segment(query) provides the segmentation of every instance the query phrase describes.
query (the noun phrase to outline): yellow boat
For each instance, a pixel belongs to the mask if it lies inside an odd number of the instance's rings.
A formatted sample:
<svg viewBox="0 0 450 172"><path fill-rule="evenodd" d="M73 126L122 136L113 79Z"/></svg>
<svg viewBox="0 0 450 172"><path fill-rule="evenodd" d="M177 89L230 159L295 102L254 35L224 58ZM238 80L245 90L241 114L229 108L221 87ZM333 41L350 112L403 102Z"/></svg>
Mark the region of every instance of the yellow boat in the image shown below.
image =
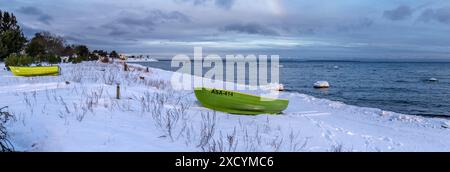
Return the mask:
<svg viewBox="0 0 450 172"><path fill-rule="evenodd" d="M10 69L15 76L54 76L59 75L59 66L43 66L27 67L9 66Z"/></svg>

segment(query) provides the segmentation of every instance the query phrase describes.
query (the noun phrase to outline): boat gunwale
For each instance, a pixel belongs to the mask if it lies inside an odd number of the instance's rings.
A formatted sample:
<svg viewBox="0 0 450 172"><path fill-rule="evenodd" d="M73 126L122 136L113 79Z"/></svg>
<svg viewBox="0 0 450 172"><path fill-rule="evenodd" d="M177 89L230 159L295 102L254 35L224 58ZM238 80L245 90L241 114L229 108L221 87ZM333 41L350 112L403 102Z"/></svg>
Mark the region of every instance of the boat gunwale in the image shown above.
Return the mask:
<svg viewBox="0 0 450 172"><path fill-rule="evenodd" d="M289 99L281 98L274 98L259 96L247 93L240 92L236 91L227 90L214 88L200 87L195 87L194 90L203 90L203 88L212 90L213 89L219 90L232 92L234 93L241 94L245 96L250 96L255 98L264 99L264 98L266 99L270 99L270 101L277 101L275 100L285 101L289 102Z"/></svg>

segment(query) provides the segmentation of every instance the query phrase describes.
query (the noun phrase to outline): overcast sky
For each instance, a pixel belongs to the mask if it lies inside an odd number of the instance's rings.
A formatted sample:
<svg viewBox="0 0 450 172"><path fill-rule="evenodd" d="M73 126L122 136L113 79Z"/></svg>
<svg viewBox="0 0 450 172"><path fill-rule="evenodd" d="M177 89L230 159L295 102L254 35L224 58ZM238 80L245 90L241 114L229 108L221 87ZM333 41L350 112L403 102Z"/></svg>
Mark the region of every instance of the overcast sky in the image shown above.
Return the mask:
<svg viewBox="0 0 450 172"><path fill-rule="evenodd" d="M450 59L450 2L433 0L287 0L160 0L156 1L146 0L63 0L0 0L0 9L12 12L16 15L25 34L30 37L36 32L44 30L63 36L70 43L79 43L86 44L92 49L96 48L110 50L114 49L124 53L146 53L172 56L178 53L193 53L193 46L202 46L206 53L230 54L243 53L268 54L278 54L282 57L297 58L334 59Z"/></svg>

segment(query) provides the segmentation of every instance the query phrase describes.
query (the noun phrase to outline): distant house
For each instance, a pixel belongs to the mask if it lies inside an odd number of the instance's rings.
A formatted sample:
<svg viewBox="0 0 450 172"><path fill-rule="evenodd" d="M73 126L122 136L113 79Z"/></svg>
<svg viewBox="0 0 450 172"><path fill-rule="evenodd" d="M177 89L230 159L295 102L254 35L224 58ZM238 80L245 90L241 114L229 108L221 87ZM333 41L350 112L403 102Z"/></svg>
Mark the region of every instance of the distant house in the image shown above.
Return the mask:
<svg viewBox="0 0 450 172"><path fill-rule="evenodd" d="M78 55L76 54L74 54L70 56L65 56L61 57L62 61L65 62L70 62L72 58L73 59L78 58ZM68 57L67 61L62 59L66 58L64 57Z"/></svg>
<svg viewBox="0 0 450 172"><path fill-rule="evenodd" d="M99 56L99 57L98 61L101 62L106 63L110 62L110 58L107 56Z"/></svg>
<svg viewBox="0 0 450 172"><path fill-rule="evenodd" d="M127 56L123 54L119 54L119 59L122 60L126 60L129 58Z"/></svg>
<svg viewBox="0 0 450 172"><path fill-rule="evenodd" d="M69 62L70 56L61 56L61 62L64 63L68 63Z"/></svg>

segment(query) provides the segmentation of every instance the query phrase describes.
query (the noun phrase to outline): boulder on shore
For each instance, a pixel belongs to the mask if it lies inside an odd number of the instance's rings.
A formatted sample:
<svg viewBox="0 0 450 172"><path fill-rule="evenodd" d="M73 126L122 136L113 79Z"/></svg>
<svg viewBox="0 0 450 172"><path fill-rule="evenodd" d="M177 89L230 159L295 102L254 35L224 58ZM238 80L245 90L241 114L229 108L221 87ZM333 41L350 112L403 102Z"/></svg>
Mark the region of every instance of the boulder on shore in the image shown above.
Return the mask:
<svg viewBox="0 0 450 172"><path fill-rule="evenodd" d="M326 81L318 81L314 83L314 88L329 88L330 86L328 82Z"/></svg>

